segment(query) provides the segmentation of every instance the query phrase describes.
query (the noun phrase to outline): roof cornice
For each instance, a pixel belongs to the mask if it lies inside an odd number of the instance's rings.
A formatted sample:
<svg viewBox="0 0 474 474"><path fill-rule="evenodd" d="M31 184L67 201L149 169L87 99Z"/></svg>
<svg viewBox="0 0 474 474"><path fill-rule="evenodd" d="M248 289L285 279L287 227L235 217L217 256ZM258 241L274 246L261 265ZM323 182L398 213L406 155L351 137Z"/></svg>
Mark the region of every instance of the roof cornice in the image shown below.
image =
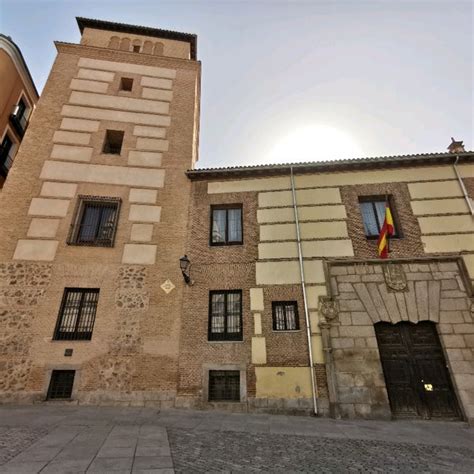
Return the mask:
<svg viewBox="0 0 474 474"><path fill-rule="evenodd" d="M77 22L82 35L84 28L90 28L110 31L121 32L132 34L148 36L186 42L190 44L190 55L192 60L197 60L197 35L186 33L135 25L131 25L127 24L80 17L76 17Z"/></svg>
<svg viewBox="0 0 474 474"><path fill-rule="evenodd" d="M409 155L389 156L366 158L357 158L341 160L314 162L294 163L267 165L244 166L240 167L211 168L188 170L186 173L189 179L194 180L214 178L225 178L258 177L274 175L284 175L289 173L291 168L297 173L331 172L342 171L353 171L367 169L392 168L401 167L426 166L438 164L446 164L453 163L458 156L460 162L474 162L474 152L468 151L460 154L444 153L420 154Z"/></svg>
<svg viewBox="0 0 474 474"><path fill-rule="evenodd" d="M13 40L9 37L0 33L0 49L4 50L12 60L16 68L22 79L23 83L27 89L29 94L35 103L39 99L39 95L32 77L20 49Z"/></svg>

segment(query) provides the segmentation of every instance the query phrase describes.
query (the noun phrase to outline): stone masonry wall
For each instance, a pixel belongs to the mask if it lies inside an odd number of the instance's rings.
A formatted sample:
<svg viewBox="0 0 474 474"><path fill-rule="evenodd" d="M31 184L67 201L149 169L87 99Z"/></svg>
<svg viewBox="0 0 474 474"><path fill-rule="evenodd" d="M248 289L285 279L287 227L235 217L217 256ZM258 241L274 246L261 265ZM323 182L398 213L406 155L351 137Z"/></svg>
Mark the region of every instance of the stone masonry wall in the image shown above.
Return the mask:
<svg viewBox="0 0 474 474"><path fill-rule="evenodd" d="M375 322L384 321L395 323L402 321L432 321L436 324L456 393L466 419L474 419L474 334L472 292L460 261L455 258L450 260L400 261L395 277L395 289L391 288L383 269L388 266L381 263L340 263L328 265L332 295L339 308L339 314L332 322L330 330L336 388L337 406L342 417L390 417L390 410L374 327Z"/></svg>

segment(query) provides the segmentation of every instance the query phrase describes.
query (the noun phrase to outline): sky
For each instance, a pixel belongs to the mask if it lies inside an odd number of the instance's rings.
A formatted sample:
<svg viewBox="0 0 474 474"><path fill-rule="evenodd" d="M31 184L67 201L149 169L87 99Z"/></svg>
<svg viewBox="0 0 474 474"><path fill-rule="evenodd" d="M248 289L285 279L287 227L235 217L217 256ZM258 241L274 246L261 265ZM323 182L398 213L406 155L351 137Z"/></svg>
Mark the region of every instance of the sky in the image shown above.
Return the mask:
<svg viewBox="0 0 474 474"><path fill-rule="evenodd" d="M174 1L151 0L33 0L0 0L0 31L12 37L22 51L39 91L43 88L56 54L53 41L79 43L80 36L75 17L81 16L198 34L198 58L202 63L202 93L199 168L339 159L374 156L444 152L452 137L463 140L467 149L472 149L474 134L473 59L474 1L442 0L327 0L255 0L251 1L203 0Z"/></svg>

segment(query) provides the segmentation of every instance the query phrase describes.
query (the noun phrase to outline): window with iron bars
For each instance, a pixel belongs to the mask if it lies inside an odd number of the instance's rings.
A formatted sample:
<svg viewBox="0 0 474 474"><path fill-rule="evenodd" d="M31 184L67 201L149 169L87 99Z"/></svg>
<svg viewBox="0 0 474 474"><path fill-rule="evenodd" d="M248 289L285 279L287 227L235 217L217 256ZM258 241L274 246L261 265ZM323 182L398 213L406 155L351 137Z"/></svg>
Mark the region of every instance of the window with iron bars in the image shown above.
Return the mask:
<svg viewBox="0 0 474 474"><path fill-rule="evenodd" d="M7 133L4 137L0 147L0 175L6 178L11 167L13 163L13 157L14 145L12 140Z"/></svg>
<svg viewBox="0 0 474 474"><path fill-rule="evenodd" d="M48 390L47 399L70 399L72 394L73 387L75 374L75 370L53 370L51 376L50 382Z"/></svg>
<svg viewBox="0 0 474 474"><path fill-rule="evenodd" d="M243 337L242 330L242 290L221 290L210 292L209 309L209 318L208 341L223 341L230 340L241 341Z"/></svg>
<svg viewBox="0 0 474 474"><path fill-rule="evenodd" d="M74 219L68 241L67 243L73 245L112 247L114 243L121 201L120 198L114 198L90 196L79 196L79 201L75 219Z"/></svg>
<svg viewBox="0 0 474 474"><path fill-rule="evenodd" d="M209 401L240 401L240 372L231 370L211 370L209 373Z"/></svg>
<svg viewBox="0 0 474 474"><path fill-rule="evenodd" d="M96 313L99 295L99 289L79 288L66 288L63 297L53 338L55 340L90 340L92 336Z"/></svg>
<svg viewBox="0 0 474 474"><path fill-rule="evenodd" d="M273 330L278 331L284 331L299 330L299 322L297 306L297 301L280 301L276 302L272 302L273 326Z"/></svg>

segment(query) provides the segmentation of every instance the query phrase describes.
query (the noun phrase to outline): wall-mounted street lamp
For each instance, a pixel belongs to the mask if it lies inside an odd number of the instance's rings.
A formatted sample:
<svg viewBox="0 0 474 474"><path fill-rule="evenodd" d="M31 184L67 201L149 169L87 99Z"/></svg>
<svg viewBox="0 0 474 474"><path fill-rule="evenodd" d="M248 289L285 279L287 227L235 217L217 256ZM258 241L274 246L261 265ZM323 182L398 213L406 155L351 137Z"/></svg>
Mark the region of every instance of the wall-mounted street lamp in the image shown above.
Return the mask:
<svg viewBox="0 0 474 474"><path fill-rule="evenodd" d="M190 269L191 263L187 255L185 255L179 259L181 271L186 284L191 285L194 283L191 279L190 274Z"/></svg>

